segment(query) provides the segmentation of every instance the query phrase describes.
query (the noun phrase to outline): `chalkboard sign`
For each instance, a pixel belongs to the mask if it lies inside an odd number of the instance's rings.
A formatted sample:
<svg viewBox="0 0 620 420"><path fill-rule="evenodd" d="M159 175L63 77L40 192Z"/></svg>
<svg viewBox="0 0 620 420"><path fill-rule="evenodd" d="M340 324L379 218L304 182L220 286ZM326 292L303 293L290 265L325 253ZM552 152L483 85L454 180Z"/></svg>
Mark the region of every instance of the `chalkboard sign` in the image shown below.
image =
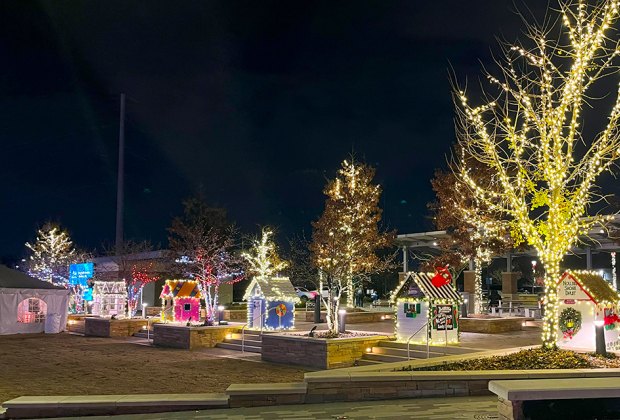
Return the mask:
<svg viewBox="0 0 620 420"><path fill-rule="evenodd" d="M439 331L450 330L454 330L454 317L452 305L436 305L433 310L433 328Z"/></svg>

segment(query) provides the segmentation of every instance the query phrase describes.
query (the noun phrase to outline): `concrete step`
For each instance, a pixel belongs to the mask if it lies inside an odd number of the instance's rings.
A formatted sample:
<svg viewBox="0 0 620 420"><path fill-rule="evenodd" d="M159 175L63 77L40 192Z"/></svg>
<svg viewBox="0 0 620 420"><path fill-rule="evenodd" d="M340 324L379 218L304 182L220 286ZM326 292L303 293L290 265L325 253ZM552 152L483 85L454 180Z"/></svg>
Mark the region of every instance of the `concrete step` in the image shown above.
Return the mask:
<svg viewBox="0 0 620 420"><path fill-rule="evenodd" d="M22 396L3 403L7 418L74 417L128 414L136 414L187 411L193 411L214 408L227 408L229 397L225 394L149 394L147 395L90 395L68 396Z"/></svg>
<svg viewBox="0 0 620 420"><path fill-rule="evenodd" d="M241 344L235 344L231 343L224 342L216 344L216 347L221 348L227 349L231 350L242 351L242 347ZM246 344L244 348L244 352L261 353L262 351L262 347L256 346L250 346Z"/></svg>
<svg viewBox="0 0 620 420"><path fill-rule="evenodd" d="M147 335L147 332L145 331L139 331L141 332L134 333L133 337L141 338L146 339L153 339L155 335L152 331Z"/></svg>
<svg viewBox="0 0 620 420"><path fill-rule="evenodd" d="M380 354L392 356L396 356L406 358L408 357L408 353L406 349L395 348L387 347L372 347L372 354ZM422 350L410 349L409 354L410 358L423 359L427 358L427 354L426 349ZM429 358L445 356L445 353L435 352L429 352Z"/></svg>
<svg viewBox="0 0 620 420"><path fill-rule="evenodd" d="M246 340L251 339L256 341L260 341L262 339L262 335L259 331L254 331L246 330L243 335L245 336ZM232 338L235 339L242 339L242 334L240 333L232 333Z"/></svg>
<svg viewBox="0 0 620 420"><path fill-rule="evenodd" d="M256 347L261 347L262 345L262 340L255 340L255 337L246 337L245 340L245 345L248 346L248 345ZM234 339L227 339L223 341L226 342L224 343L241 345L242 341L239 337L239 339L232 338Z"/></svg>
<svg viewBox="0 0 620 420"><path fill-rule="evenodd" d="M374 361L382 363L389 363L407 361L407 357L398 356L383 354L367 353L363 355L362 360Z"/></svg>
<svg viewBox="0 0 620 420"><path fill-rule="evenodd" d="M384 362L372 360L361 358L363 359L358 359L356 363L358 365L356 366L361 366L378 365Z"/></svg>
<svg viewBox="0 0 620 420"><path fill-rule="evenodd" d="M484 351L484 349L479 349L456 346L451 345L445 346L434 346L430 345L430 352L435 353L446 354L450 355L461 354L467 354L475 352ZM378 343L380 347L387 347L392 348L403 349L406 351L407 347L407 343L385 340ZM410 344L410 350L422 351L426 353L426 344Z"/></svg>

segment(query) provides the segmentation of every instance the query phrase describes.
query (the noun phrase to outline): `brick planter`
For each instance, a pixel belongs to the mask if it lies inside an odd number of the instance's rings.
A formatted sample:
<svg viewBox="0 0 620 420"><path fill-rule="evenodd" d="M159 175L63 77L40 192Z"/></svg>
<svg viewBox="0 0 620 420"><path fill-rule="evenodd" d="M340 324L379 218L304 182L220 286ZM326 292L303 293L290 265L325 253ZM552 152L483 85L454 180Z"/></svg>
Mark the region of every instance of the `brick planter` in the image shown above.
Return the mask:
<svg viewBox="0 0 620 420"><path fill-rule="evenodd" d="M359 312L351 312L346 314L346 324L351 324L368 323L379 322L392 319L394 315L394 311L379 312L361 311ZM295 319L299 321L314 322L314 311L305 311L301 310L295 312ZM325 323L326 316L326 312L321 312L321 321Z"/></svg>
<svg viewBox="0 0 620 420"><path fill-rule="evenodd" d="M225 326L195 327L191 327L167 324L154 324L154 338L153 343L155 346L177 348L191 350L198 348L213 348L216 344L224 341L227 335L241 331L240 327Z"/></svg>
<svg viewBox="0 0 620 420"><path fill-rule="evenodd" d="M106 318L95 318L87 317L85 320L84 333L86 336L105 337L128 337L140 331L146 326L148 321L145 319L128 319L114 320Z"/></svg>
<svg viewBox="0 0 620 420"><path fill-rule="evenodd" d="M333 369L353 366L356 360L360 359L367 349L377 345L379 341L389 339L389 336L373 336L349 338L325 339L291 335L275 334L265 334L262 338L262 360L272 362L296 365L319 369Z"/></svg>
<svg viewBox="0 0 620 420"><path fill-rule="evenodd" d="M224 310L223 313L223 319L228 321L232 321L245 322L247 321L248 314L247 316L247 310Z"/></svg>
<svg viewBox="0 0 620 420"><path fill-rule="evenodd" d="M459 320L461 332L470 332L477 333L494 334L515 331L519 331L523 329L522 324L527 321L533 321L533 318L517 317L508 317L506 318L460 318Z"/></svg>

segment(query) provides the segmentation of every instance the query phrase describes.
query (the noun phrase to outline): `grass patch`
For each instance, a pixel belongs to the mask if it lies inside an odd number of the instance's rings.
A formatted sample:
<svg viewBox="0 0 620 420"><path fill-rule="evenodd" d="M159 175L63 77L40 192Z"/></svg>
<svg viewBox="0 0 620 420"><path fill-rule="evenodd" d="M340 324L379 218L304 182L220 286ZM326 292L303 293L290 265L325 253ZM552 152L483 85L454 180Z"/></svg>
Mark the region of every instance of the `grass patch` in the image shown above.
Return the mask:
<svg viewBox="0 0 620 420"><path fill-rule="evenodd" d="M620 368L620 358L610 353L606 357L593 354L588 354L565 350L547 350L540 348L519 351L510 355L486 357L454 362L447 362L439 365L424 367L416 367L408 366L400 369L404 371L460 371L483 370L520 370L543 369L568 369L591 368Z"/></svg>

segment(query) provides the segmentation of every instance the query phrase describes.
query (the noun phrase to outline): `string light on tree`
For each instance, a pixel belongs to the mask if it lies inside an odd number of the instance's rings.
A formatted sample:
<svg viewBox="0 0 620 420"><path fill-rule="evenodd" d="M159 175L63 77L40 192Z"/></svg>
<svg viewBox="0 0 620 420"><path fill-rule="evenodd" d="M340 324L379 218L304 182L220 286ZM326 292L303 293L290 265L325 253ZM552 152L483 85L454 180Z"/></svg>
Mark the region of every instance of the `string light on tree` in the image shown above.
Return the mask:
<svg viewBox="0 0 620 420"><path fill-rule="evenodd" d="M29 258L29 274L38 279L59 285L67 286L69 265L76 259L76 251L70 238L68 233L57 226L47 225L38 231L36 240L33 244L25 243L26 247L32 252Z"/></svg>
<svg viewBox="0 0 620 420"><path fill-rule="evenodd" d="M613 289L617 291L618 290L617 285L616 263L616 252L611 252L612 273L612 279Z"/></svg>
<svg viewBox="0 0 620 420"><path fill-rule="evenodd" d="M288 266L288 262L281 259L278 255L276 245L271 238L273 235L273 231L265 226L262 230L260 239L254 239L251 250L242 254L249 266L248 271L260 278L268 278L277 274Z"/></svg>
<svg viewBox="0 0 620 420"><path fill-rule="evenodd" d="M452 162L449 166L450 171L436 171L431 183L436 195L436 201L428 205L434 214L434 222L437 229L450 231L450 237L441 241L442 253L423 264L421 268L426 271L431 271L440 266L447 266L451 269L453 278L457 278L461 269L471 260L475 277L473 299L474 313L479 314L483 308L482 285L482 266L490 262L492 255L498 255L509 249L512 245L503 214L487 206L472 193L458 173L458 165ZM457 145L455 149L455 155L467 160L469 166L475 169L472 173L478 183L489 189L499 191L499 185L493 181L492 169L470 157L466 157L463 150Z"/></svg>
<svg viewBox="0 0 620 420"><path fill-rule="evenodd" d="M618 0L590 2L569 0L561 2L558 10L549 13L559 13L561 19L545 19L550 24L541 28L528 23L526 32L530 45L516 45L503 48L503 60L497 62L500 76L487 75L491 88L482 96L487 100L478 106L470 106L464 90L456 92L459 143L467 155L493 169L493 178L501 187L500 191L486 188L478 183L466 159L460 159L458 173L478 200L511 220L510 232L517 245L522 241L535 248L545 271L545 312L542 337L544 348L555 348L558 328L558 307L557 284L564 255L597 225L603 226L611 219L607 216L588 216L589 207L601 198L595 183L603 172L611 170L613 162L620 156L620 131L617 126L620 115L620 97L617 92L606 122L594 137L584 138L582 107L595 105L596 101L589 92L600 79L618 72L617 56L620 51L615 28L618 17Z"/></svg>
<svg viewBox="0 0 620 420"><path fill-rule="evenodd" d="M331 333L338 334L338 309L342 293L346 292L348 305L353 306L354 281L359 281L360 277L375 272L384 270L391 266L393 255L383 259L377 255L376 250L388 247L392 242L395 235L391 232L382 232L379 227L382 211L378 206L382 188L373 182L375 169L352 159L344 161L335 179L329 181L323 193L327 196L325 209L319 220L313 223L313 240L310 247L314 264L321 272L320 291L324 284L328 290L328 297L323 299L327 314L328 327Z"/></svg>

